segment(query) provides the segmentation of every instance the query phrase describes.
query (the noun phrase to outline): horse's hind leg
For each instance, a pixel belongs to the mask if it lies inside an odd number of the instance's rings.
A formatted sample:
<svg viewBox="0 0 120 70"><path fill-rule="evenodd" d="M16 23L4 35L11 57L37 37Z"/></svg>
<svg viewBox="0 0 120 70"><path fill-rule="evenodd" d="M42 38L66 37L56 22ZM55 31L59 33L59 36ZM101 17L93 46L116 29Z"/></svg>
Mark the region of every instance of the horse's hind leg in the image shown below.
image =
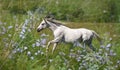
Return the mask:
<svg viewBox="0 0 120 70"><path fill-rule="evenodd" d="M92 36L87 42L88 45L90 49L93 49L91 50L95 51L97 50L93 47L92 42Z"/></svg>
<svg viewBox="0 0 120 70"><path fill-rule="evenodd" d="M91 48L89 49L92 49L93 51L97 51L96 50L93 46L92 44L87 45Z"/></svg>
<svg viewBox="0 0 120 70"><path fill-rule="evenodd" d="M83 43L83 48L87 49L86 48L86 42Z"/></svg>
<svg viewBox="0 0 120 70"><path fill-rule="evenodd" d="M84 41L83 42L83 48L86 49L87 40L86 40Z"/></svg>

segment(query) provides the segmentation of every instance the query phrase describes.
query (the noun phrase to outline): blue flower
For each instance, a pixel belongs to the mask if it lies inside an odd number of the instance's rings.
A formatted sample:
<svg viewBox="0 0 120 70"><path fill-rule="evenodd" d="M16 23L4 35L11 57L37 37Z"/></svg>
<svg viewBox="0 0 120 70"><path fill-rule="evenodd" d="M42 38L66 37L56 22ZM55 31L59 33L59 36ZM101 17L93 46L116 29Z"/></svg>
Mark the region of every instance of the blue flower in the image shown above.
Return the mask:
<svg viewBox="0 0 120 70"><path fill-rule="evenodd" d="M113 45L110 43L109 44L108 43L106 47L109 48Z"/></svg>
<svg viewBox="0 0 120 70"><path fill-rule="evenodd" d="M32 45L33 49L35 46L34 42Z"/></svg>
<svg viewBox="0 0 120 70"><path fill-rule="evenodd" d="M40 46L40 43L38 42L36 42L36 46Z"/></svg>
<svg viewBox="0 0 120 70"><path fill-rule="evenodd" d="M47 41L47 40L48 39L45 38L41 39L41 43L40 41L41 45L45 45Z"/></svg>
<svg viewBox="0 0 120 70"><path fill-rule="evenodd" d="M112 41L112 38L109 38L110 41Z"/></svg>
<svg viewBox="0 0 120 70"><path fill-rule="evenodd" d="M45 54L43 53L45 52L41 52L41 55Z"/></svg>
<svg viewBox="0 0 120 70"><path fill-rule="evenodd" d="M71 58L75 58L76 54L72 53L70 53L69 57Z"/></svg>
<svg viewBox="0 0 120 70"><path fill-rule="evenodd" d="M39 36L43 37L50 36L48 35L47 35L44 33Z"/></svg>
<svg viewBox="0 0 120 70"><path fill-rule="evenodd" d="M29 58L32 60L34 60L34 57L32 56Z"/></svg>
<svg viewBox="0 0 120 70"><path fill-rule="evenodd" d="M44 33L40 35L42 36L40 37L43 37L48 36Z"/></svg>
<svg viewBox="0 0 120 70"><path fill-rule="evenodd" d="M30 50L29 52L28 50L27 55L30 56L31 54Z"/></svg>
<svg viewBox="0 0 120 70"><path fill-rule="evenodd" d="M104 49L108 51L111 49L107 47Z"/></svg>
<svg viewBox="0 0 120 70"><path fill-rule="evenodd" d="M76 60L79 62L81 59L81 57L77 57Z"/></svg>
<svg viewBox="0 0 120 70"><path fill-rule="evenodd" d="M13 26L8 26L8 30L9 29L13 28Z"/></svg>
<svg viewBox="0 0 120 70"><path fill-rule="evenodd" d="M17 51L20 52L21 52L21 48L17 48Z"/></svg>
<svg viewBox="0 0 120 70"><path fill-rule="evenodd" d="M120 64L120 60L119 61L118 59L117 64Z"/></svg>
<svg viewBox="0 0 120 70"><path fill-rule="evenodd" d="M22 53L23 51L21 48L20 52Z"/></svg>
<svg viewBox="0 0 120 70"><path fill-rule="evenodd" d="M39 49L37 52L38 54L42 52L40 51Z"/></svg>
<svg viewBox="0 0 120 70"><path fill-rule="evenodd" d="M102 45L99 47L104 49L105 47L106 46Z"/></svg>
<svg viewBox="0 0 120 70"><path fill-rule="evenodd" d="M26 46L25 45L24 50L27 50L29 48Z"/></svg>
<svg viewBox="0 0 120 70"><path fill-rule="evenodd" d="M49 59L50 64L53 60L54 59Z"/></svg>
<svg viewBox="0 0 120 70"><path fill-rule="evenodd" d="M36 57L38 54L36 51L35 53Z"/></svg>

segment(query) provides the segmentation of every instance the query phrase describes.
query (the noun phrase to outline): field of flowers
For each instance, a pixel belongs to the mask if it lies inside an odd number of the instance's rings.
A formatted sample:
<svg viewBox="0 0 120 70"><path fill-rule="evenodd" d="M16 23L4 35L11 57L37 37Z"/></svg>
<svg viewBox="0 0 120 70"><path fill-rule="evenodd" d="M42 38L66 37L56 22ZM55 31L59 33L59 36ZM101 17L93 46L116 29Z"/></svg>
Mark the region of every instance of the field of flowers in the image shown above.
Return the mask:
<svg viewBox="0 0 120 70"><path fill-rule="evenodd" d="M19 15L5 14L2 16L0 16L0 70L119 70L120 68L120 54L119 56L120 50L120 24L114 23L115 24L111 23L83 23L63 22L66 23L65 25L73 28L84 27L86 28L95 30L100 35L103 40L104 43L101 47L99 44L97 40L95 38L93 42L93 43L97 50L96 52L91 51L89 48L86 48L86 50L79 47L76 47L70 50L71 44L67 44L63 43L59 44L59 45L55 51L54 54L51 54L51 50L52 46L50 47L48 56L45 55L45 48L48 41L53 39L53 37L52 32L48 29L46 29L39 33L37 33L36 29L39 24L41 21L43 16L40 13L39 15L35 12L28 11L26 15Z"/></svg>

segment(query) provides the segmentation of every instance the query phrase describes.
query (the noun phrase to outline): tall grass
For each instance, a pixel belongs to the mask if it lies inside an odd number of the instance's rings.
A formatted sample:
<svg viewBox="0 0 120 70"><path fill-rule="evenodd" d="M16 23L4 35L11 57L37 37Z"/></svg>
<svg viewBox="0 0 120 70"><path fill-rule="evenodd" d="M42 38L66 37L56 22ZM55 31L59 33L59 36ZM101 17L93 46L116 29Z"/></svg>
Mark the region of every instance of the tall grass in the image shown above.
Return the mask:
<svg viewBox="0 0 120 70"><path fill-rule="evenodd" d="M41 31L43 32L37 33L36 29L40 22L42 16L37 14L30 11L28 11L26 15L18 15L4 14L1 19L0 26L1 29L0 34L1 35L0 40L1 40L0 43L1 47L0 48L0 56L1 54L0 61L0 70L79 70L83 69L94 70L107 70L105 69L113 70L117 69L119 70L119 63L120 65L119 57L120 59L119 52L119 43L116 38L117 37L118 38L119 37L117 32L119 32L118 29L117 24L109 24L99 23L101 24L94 23L90 24L92 23L87 24L85 23L80 23L66 22L64 23L68 23L64 25L74 28L83 27L90 29L92 29L99 33L102 38L103 38L104 42L103 46L100 46L98 42L95 39L93 42L94 45L97 49L97 51L95 52L89 50L91 49L87 48L88 51L79 47L76 47L70 50L70 48L73 46L70 44L63 44L65 43L59 44L53 55L51 52L52 46L50 47L48 56L45 55L45 48L48 41L53 39L52 32L48 29ZM3 17L6 16L7 16L7 18ZM110 29L112 28L113 30Z"/></svg>
<svg viewBox="0 0 120 70"><path fill-rule="evenodd" d="M39 24L44 16L43 14L46 12L44 7L45 7L54 12L59 12L56 16L60 18L58 19L62 19L64 18L60 15L65 14L64 12L60 11L58 7L59 5L56 4L57 2L53 0L51 1L43 1L39 0L38 3L31 1L22 0L16 1L10 0L12 1L10 1L5 0L1 2L7 6L5 6L0 7L1 11L2 10L0 14L0 70L119 70L120 68L120 57L119 55L120 51L119 45L120 47L120 42L119 37L120 39L119 33L120 25L118 24L108 23L110 24L102 23L98 23L94 22L94 23L68 22L64 22L66 23L65 25L70 27L73 28L82 28L82 27L94 30L100 35L103 40L104 43L101 47L96 39L93 40L93 44L95 48L96 46L97 51L95 52L91 51L87 46L86 50L81 48L77 46L72 49L71 50L72 44L68 44L64 43L59 44L57 48L54 53L55 54L51 54L52 46L53 45L50 46L48 56L45 55L46 48L47 42L53 39L53 37L52 32L48 29L46 29L39 33L37 33L36 29ZM79 3L77 1L79 0L75 0L75 1L71 3L70 1L66 0L62 1L58 1L58 3L62 3L60 5L61 10L64 6L65 9L68 7L69 11L73 12L73 10L69 10L73 7L75 7L73 9L78 6ZM30 11L28 10L35 9L31 7L36 5L40 5L41 7L37 9ZM17 11L13 9L17 9L14 6L18 5L17 10L19 11ZM84 6L86 2L84 2L84 3L80 0ZM65 5L64 5L67 1L69 3ZM53 6L57 7L54 10ZM20 11L21 9L25 10L21 12ZM46 3L48 2L52 2L50 4ZM71 5L72 6L67 7L67 5ZM26 4L30 4L28 7ZM51 7L49 9L48 5L49 6ZM43 12L43 11L40 10L44 10L44 13ZM25 7L24 5L21 4L25 4ZM21 7L24 6L25 8ZM67 12L67 10L64 10L65 11ZM69 15L65 15L68 16L69 18ZM76 17L75 20L77 21ZM43 5L45 4L46 6Z"/></svg>
<svg viewBox="0 0 120 70"><path fill-rule="evenodd" d="M90 1L84 0L73 0L75 1L69 0L45 0L47 1L37 0L33 1L31 0L27 1L29 0L15 0L17 1L11 0L2 0L0 4L1 8L1 10L8 10L10 13L15 14L27 14L27 10L28 11L30 10L34 12L37 8L39 12L39 13L44 15L49 14L56 15L54 16L58 19L70 21L74 21L91 22L119 22L120 16L119 18L120 12L119 14L120 8L119 10L120 3L119 5L119 0L98 0L100 1L96 0L88 0Z"/></svg>

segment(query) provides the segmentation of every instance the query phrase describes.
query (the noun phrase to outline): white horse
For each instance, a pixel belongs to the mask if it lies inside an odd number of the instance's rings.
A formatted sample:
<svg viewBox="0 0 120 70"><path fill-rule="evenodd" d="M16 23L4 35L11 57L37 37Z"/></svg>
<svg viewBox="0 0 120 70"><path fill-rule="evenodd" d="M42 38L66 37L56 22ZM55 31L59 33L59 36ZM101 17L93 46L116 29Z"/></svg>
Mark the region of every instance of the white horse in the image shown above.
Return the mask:
<svg viewBox="0 0 120 70"><path fill-rule="evenodd" d="M55 44L53 46L52 53L53 53L58 43L62 41L65 42L70 43L74 43L79 41L80 43L83 42L84 44L84 48L86 44L91 48L89 49L93 49L91 50L95 51L95 49L92 44L92 41L93 37L96 37L99 42L101 43L101 40L99 36L95 31L84 28L74 29L68 27L63 25L63 24L57 22L49 18L45 18L45 20L44 18L38 27L37 30L39 33L42 29L47 28L51 29L54 35L54 39L48 42L48 44L46 48L46 52L48 52L48 49L51 43Z"/></svg>

